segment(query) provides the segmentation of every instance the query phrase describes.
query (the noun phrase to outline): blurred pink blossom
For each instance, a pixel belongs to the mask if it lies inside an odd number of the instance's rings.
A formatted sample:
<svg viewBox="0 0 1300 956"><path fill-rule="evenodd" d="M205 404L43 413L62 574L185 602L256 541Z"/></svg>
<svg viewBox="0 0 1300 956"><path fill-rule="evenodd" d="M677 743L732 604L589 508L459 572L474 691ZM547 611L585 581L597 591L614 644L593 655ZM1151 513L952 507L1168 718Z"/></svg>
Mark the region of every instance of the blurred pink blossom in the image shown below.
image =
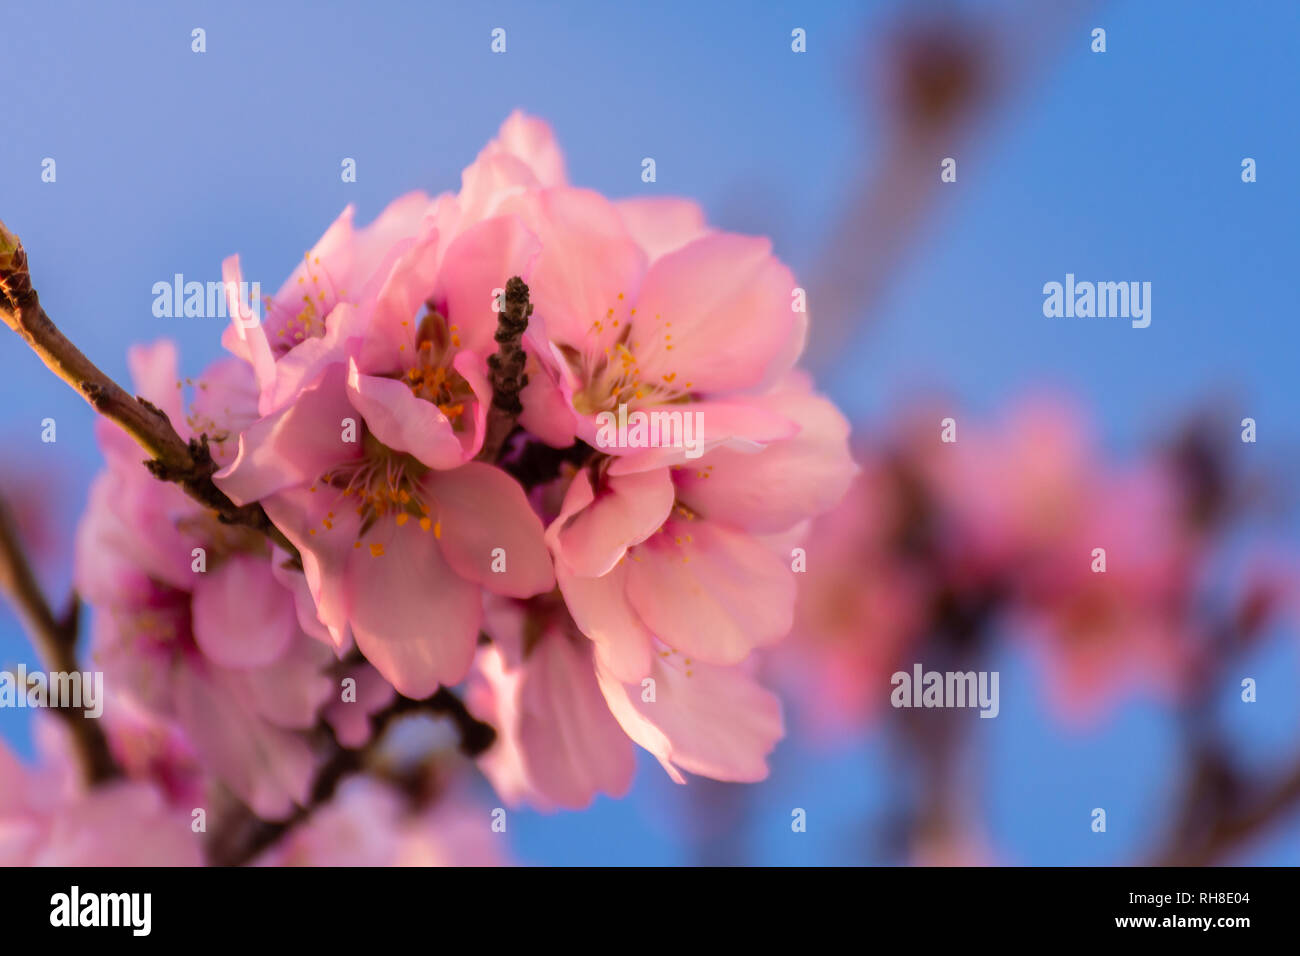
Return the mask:
<svg viewBox="0 0 1300 956"><path fill-rule="evenodd" d="M153 786L143 781L112 781L88 790L81 782L61 729L46 720L38 723L37 739L42 759L35 767L26 766L0 741L0 862L0 866L193 866L201 864L199 836L190 831L188 810L173 808Z"/></svg>
<svg viewBox="0 0 1300 956"><path fill-rule="evenodd" d="M508 863L502 836L493 832L488 811L469 802L463 794L447 793L432 810L408 811L399 792L372 778L356 776L342 783L334 798L257 859L255 866L498 866Z"/></svg>

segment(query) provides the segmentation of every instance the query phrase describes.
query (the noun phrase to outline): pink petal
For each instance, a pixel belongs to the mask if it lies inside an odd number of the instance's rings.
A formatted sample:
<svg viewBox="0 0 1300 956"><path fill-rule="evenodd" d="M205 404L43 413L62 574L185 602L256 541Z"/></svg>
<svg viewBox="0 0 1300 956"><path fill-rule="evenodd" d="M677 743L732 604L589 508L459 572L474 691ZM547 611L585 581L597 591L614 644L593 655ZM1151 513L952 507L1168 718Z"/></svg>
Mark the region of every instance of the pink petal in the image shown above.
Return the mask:
<svg viewBox="0 0 1300 956"><path fill-rule="evenodd" d="M498 594L522 599L554 588L554 575L541 524L518 483L504 471L480 462L471 462L455 470L431 473L424 480L437 504L442 554L456 573ZM504 551L505 571L494 572L491 567L500 555Z"/></svg>
<svg viewBox="0 0 1300 956"><path fill-rule="evenodd" d="M246 504L295 485L314 481L332 467L361 454L360 442L350 443L343 440L344 420L356 420L357 412L348 401L345 385L345 368L332 365L315 384L304 390L293 404L258 421L240 436L238 453L234 462L214 476L215 483L238 504Z"/></svg>
<svg viewBox="0 0 1300 956"><path fill-rule="evenodd" d="M404 382L395 379L364 375L359 372L355 360L350 360L348 368L347 394L352 406L362 415L371 434L388 448L410 454L430 468L452 468L462 463L465 453L450 420L434 403L416 396Z"/></svg>
<svg viewBox="0 0 1300 956"><path fill-rule="evenodd" d="M621 475L673 465L694 468L702 457L715 449L726 447L742 452L755 452L772 443L792 438L798 434L800 426L783 412L747 398L732 401L708 400L682 405L651 407L643 410L650 414L658 412L697 414L692 441L697 447L693 450L686 447L684 441L675 446L665 446L642 449L609 449L618 456L609 469L610 475ZM593 434L591 443L595 443L597 437Z"/></svg>
<svg viewBox="0 0 1300 956"><path fill-rule="evenodd" d="M613 318L625 322L646 268L646 256L628 234L613 205L597 193L569 188L548 190L531 198L534 210L523 212L525 220L541 240L542 248L533 267L529 286L532 300L553 341L580 349L599 350L612 343L620 330L613 326ZM606 318L609 309L615 310L601 333L593 329L594 320Z"/></svg>
<svg viewBox="0 0 1300 956"><path fill-rule="evenodd" d="M538 188L539 184L533 172L525 161L503 151L484 150L474 162L462 172L462 187L456 198L456 215L446 217L454 221L452 232L458 232L495 215L512 200L518 200Z"/></svg>
<svg viewBox="0 0 1300 956"><path fill-rule="evenodd" d="M785 636L792 627L795 584L792 570L766 546L751 537L705 521L673 520L666 525L664 531L636 549L628 563L627 597L646 627L663 641L686 654L716 664L736 664L745 658L754 647L770 644Z"/></svg>
<svg viewBox="0 0 1300 956"><path fill-rule="evenodd" d="M656 655L652 675L655 700L645 701L646 689L643 683L624 683L598 665L598 681L614 716L631 739L655 755L672 779L685 784L681 770L727 782L756 782L768 776L766 758L784 732L779 698L760 686L744 668L711 666L695 660L688 664L682 654L666 650Z"/></svg>
<svg viewBox="0 0 1300 956"><path fill-rule="evenodd" d="M78 795L58 807L47 832L41 834L38 851L24 865L65 867L202 866L201 845L188 826L189 814L168 805L154 787L147 783L118 781L102 785L92 791ZM0 837L0 859L4 859L3 841Z"/></svg>
<svg viewBox="0 0 1300 956"><path fill-rule="evenodd" d="M469 712L478 719L487 723L497 731L496 741L476 762L506 805L513 807L525 801L542 810L552 810L549 800L537 792L527 774L518 728L520 720L519 691L525 676L521 662L510 660L493 631L493 643L479 648L465 687L464 699Z"/></svg>
<svg viewBox="0 0 1300 956"><path fill-rule="evenodd" d="M546 188L564 185L566 181L564 160L553 132L545 121L516 110L502 123L495 142L487 148L497 147L527 164L541 187Z"/></svg>
<svg viewBox="0 0 1300 956"><path fill-rule="evenodd" d="M114 468L97 476L91 486L88 507L79 527L76 565L78 588L93 599L116 604L123 598L124 576L144 575L186 591L193 587L192 549L207 543L199 536L181 530L182 523L193 520L198 509L177 486L159 482L139 465L139 447L130 473Z"/></svg>
<svg viewBox="0 0 1300 956"><path fill-rule="evenodd" d="M541 793L558 805L576 810L588 806L596 794L604 792L616 798L627 794L635 771L635 754L624 732L612 717L596 680L590 644L576 643L560 632L553 632L541 640L527 660L525 679L521 688L519 734L528 778Z"/></svg>
<svg viewBox="0 0 1300 956"><path fill-rule="evenodd" d="M675 470L673 476L679 499L691 508L731 527L762 533L779 532L831 509L842 498L857 471L848 448L849 424L830 402L806 389L788 388L755 400L797 421L801 429L797 436L767 445L762 451L746 454L726 447L713 452L698 462Z"/></svg>
<svg viewBox="0 0 1300 956"><path fill-rule="evenodd" d="M341 686L334 688L335 699L326 710L325 717L333 728L338 741L343 747L356 748L363 746L371 737L370 716L390 704L396 695L393 688L371 665L363 664L349 670L346 676L355 681L355 700L343 702Z"/></svg>
<svg viewBox="0 0 1300 956"><path fill-rule="evenodd" d="M455 238L447 250L439 271L434 300L445 305L445 315L449 323L455 326L461 348L484 355L492 354L496 348L493 337L498 325L495 290L503 287L511 276L527 277L540 248L537 239L516 216L499 216L471 226Z"/></svg>
<svg viewBox="0 0 1300 956"><path fill-rule="evenodd" d="M627 564L617 566L602 578L577 577L560 566L556 567L558 584L575 624L596 646L597 659L620 680L639 681L650 671L652 635L632 608L626 597Z"/></svg>
<svg viewBox="0 0 1300 956"><path fill-rule="evenodd" d="M550 371L537 359L534 350L529 349L526 364L527 381L520 395L523 410L518 419L520 425L534 437L548 445L559 448L572 446L575 435L574 414Z"/></svg>
<svg viewBox="0 0 1300 956"><path fill-rule="evenodd" d="M269 414L295 399L304 387L319 378L328 366L345 362L356 338L363 332L368 316L350 303L344 302L335 306L325 318L325 335L306 338L277 360L275 380L271 387L263 391L259 404L261 415Z"/></svg>
<svg viewBox="0 0 1300 956"><path fill-rule="evenodd" d="M192 415L198 422L198 430L208 433L209 447L215 460L223 467L232 461L237 450L238 435L253 424L259 416L257 387L250 367L244 362L229 356L214 362L200 375L191 406Z"/></svg>
<svg viewBox="0 0 1300 956"><path fill-rule="evenodd" d="M290 560L288 553L277 546L273 546L271 566L273 574L278 582L292 594L299 628L306 635L330 647L335 646L331 635L319 617L310 587L303 572L285 565Z"/></svg>
<svg viewBox="0 0 1300 956"><path fill-rule="evenodd" d="M703 211L697 203L685 199L652 197L620 200L614 203L629 232L647 254L652 262L692 241L705 235L708 231Z"/></svg>
<svg viewBox="0 0 1300 956"><path fill-rule="evenodd" d="M231 320L222 337L222 345L234 355L250 363L259 389L265 389L273 383L275 376L275 362L262 323L253 324L245 304L238 302L237 297L230 294L236 291L243 280L238 255L232 255L222 261L222 276L227 296L227 311Z"/></svg>
<svg viewBox="0 0 1300 956"><path fill-rule="evenodd" d="M364 337L359 340L357 363L360 369L367 374L390 374L403 368L403 350L409 355L416 345L417 318L436 283L442 251L440 234L430 223L416 240L412 241L395 260L376 296Z"/></svg>
<svg viewBox="0 0 1300 956"><path fill-rule="evenodd" d="M401 526L385 525L390 534L383 542L382 554L375 556L366 542L349 556L344 581L345 598L356 643L368 661L404 695L419 699L429 696L442 684L456 684L466 675L472 661L482 614L479 587L458 575L447 565L432 533L422 531L416 521Z"/></svg>
<svg viewBox="0 0 1300 956"><path fill-rule="evenodd" d="M318 714L337 686L326 672L336 659L327 647L296 634L294 640L285 654L268 666L236 672L248 695L249 703L257 714L276 726L286 729L308 730L316 725Z"/></svg>
<svg viewBox="0 0 1300 956"><path fill-rule="evenodd" d="M334 489L323 487L312 493L307 486L299 486L266 498L262 504L273 524L281 529L300 554L303 566L303 575L319 621L324 625L335 648L340 650L347 646L349 639L348 609L343 585L360 528L360 519L353 507L348 507ZM334 527L328 529L323 522L328 519ZM337 508L335 517L328 517Z"/></svg>
<svg viewBox="0 0 1300 956"><path fill-rule="evenodd" d="M226 679L218 682L184 665L174 669L173 695L180 722L204 764L259 816L268 819L282 819L291 813L295 805L306 802L315 766L311 751L300 736L272 726L250 713L235 684Z"/></svg>
<svg viewBox="0 0 1300 956"><path fill-rule="evenodd" d="M183 408L178 367L178 354L176 344L168 340L159 340L149 345L136 345L127 350L128 365L136 393L158 407L167 415L174 427L183 432L187 431Z"/></svg>
<svg viewBox="0 0 1300 956"><path fill-rule="evenodd" d="M472 417L470 429L461 431L458 435L463 451L462 461L470 461L481 451L485 435L488 410L491 404L493 395L492 387L487 375L487 364L477 353L461 350L453 358L452 367L469 385L475 396L468 413Z"/></svg>
<svg viewBox="0 0 1300 956"><path fill-rule="evenodd" d="M792 311L792 293L797 284L789 270L771 255L771 245L766 239L714 232L656 260L646 274L636 305L638 312L629 346L642 369L676 375L678 380L694 382L695 391L704 393L742 390L759 385L773 373L772 365L792 361L787 348L792 337L800 333L799 313ZM663 327L672 322L672 341L665 338Z"/></svg>
<svg viewBox="0 0 1300 956"><path fill-rule="evenodd" d="M267 558L236 554L222 560L204 573L195 576L192 610L194 637L203 653L221 667L247 668L265 665L281 657L297 629L292 594L275 581Z"/></svg>
<svg viewBox="0 0 1300 956"><path fill-rule="evenodd" d="M576 474L565 500L561 515L547 532L549 543L574 574L587 577L598 577L608 572L624 555L628 547L641 542L659 530L670 514L674 503L673 483L668 469L657 469L632 475L609 477L593 497L586 471ZM578 510L571 508L576 501L588 502Z"/></svg>

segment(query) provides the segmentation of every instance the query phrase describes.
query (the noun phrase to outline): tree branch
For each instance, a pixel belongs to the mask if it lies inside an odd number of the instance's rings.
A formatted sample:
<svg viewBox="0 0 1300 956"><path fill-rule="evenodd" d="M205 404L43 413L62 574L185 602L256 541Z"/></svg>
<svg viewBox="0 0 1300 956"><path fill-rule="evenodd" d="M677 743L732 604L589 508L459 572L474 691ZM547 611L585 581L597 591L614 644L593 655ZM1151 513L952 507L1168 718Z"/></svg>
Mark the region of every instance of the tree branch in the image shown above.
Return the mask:
<svg viewBox="0 0 1300 956"><path fill-rule="evenodd" d="M131 396L88 359L57 327L41 307L37 293L32 285L26 252L20 240L0 222L0 319L27 343L50 370L81 394L94 410L124 429L150 456L145 465L157 479L180 485L193 499L212 511L224 523L247 526L262 532L294 557L298 551L270 521L259 504L237 506L213 483L212 476L217 469L209 451L205 435L185 442L161 410L144 399Z"/></svg>
<svg viewBox="0 0 1300 956"><path fill-rule="evenodd" d="M399 695L389 706L370 716L372 735L364 748L344 749L327 729L323 731L328 741L328 752L318 772L307 804L299 808L285 821L268 821L260 819L244 806L215 834L208 850L209 862L214 865L235 866L247 864L295 827L307 820L321 807L330 801L345 778L363 770L389 725L403 715L421 712L449 717L460 732L460 751L470 757L478 756L492 746L497 736L493 727L476 719L456 694L444 686L428 699L416 700Z"/></svg>
<svg viewBox="0 0 1300 956"><path fill-rule="evenodd" d="M504 306L499 314L498 327L494 337L498 345L498 353L488 358L493 397L488 413L483 446L476 460L495 464L523 408L519 395L528 380L524 370L526 358L521 342L533 309L529 299L529 288L519 276L507 280L504 293Z"/></svg>
<svg viewBox="0 0 1300 956"><path fill-rule="evenodd" d="M1256 795L1238 800L1234 806L1219 809L1203 832L1176 832L1148 863L1155 866L1203 866L1221 864L1228 855L1240 849L1247 842L1300 807L1300 760L1283 775L1266 783L1239 781L1241 793Z"/></svg>
<svg viewBox="0 0 1300 956"><path fill-rule="evenodd" d="M45 597L22 547L7 504L0 499L0 586L20 613L44 666L53 672L71 673L80 670L75 656L80 605L74 593L64 616L56 616ZM98 720L86 717L82 709L58 707L52 710L67 726L83 778L90 786L121 775Z"/></svg>

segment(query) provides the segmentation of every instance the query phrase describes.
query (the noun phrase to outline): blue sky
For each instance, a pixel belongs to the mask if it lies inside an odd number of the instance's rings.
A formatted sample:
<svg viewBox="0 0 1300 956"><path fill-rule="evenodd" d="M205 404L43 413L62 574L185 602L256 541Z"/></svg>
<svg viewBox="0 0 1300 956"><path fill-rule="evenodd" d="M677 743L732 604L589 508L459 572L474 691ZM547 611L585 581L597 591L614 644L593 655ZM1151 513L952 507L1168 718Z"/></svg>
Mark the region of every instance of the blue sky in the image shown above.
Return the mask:
<svg viewBox="0 0 1300 956"><path fill-rule="evenodd" d="M191 372L219 355L219 319L155 319L151 286L179 272L200 281L218 278L221 258L239 251L247 275L272 290L347 202L365 222L402 191L456 189L460 171L515 106L547 118L565 147L571 179L611 195L676 194L697 198L718 223L768 231L796 270L807 270L848 185L869 172L878 142L854 86L860 55L894 6L875 3L482 3L467 9L428 3L53 3L12 6L0 44L7 80L5 135L0 143L0 217L25 240L45 307L65 331L109 373L123 378L129 343L174 337ZM822 380L829 393L868 428L917 391L944 390L961 412L990 413L1033 386L1052 385L1081 396L1109 450L1128 455L1158 439L1187 407L1206 403L1229 431L1247 414L1260 422L1259 458L1289 469L1297 446L1295 289L1300 141L1300 4L1114 2L1082 18L1008 110L978 135L877 310ZM1090 736L1065 736L1045 713L1030 664L1002 652L1004 715L978 734L988 762L984 802L994 836L1016 862L1118 863L1149 838L1176 768L1172 724L1156 706L1133 700ZM749 859L772 864L879 860L865 827L887 804L881 743L865 737L826 751L788 740L747 803ZM528 862L684 863L693 859L688 795L646 760L628 801L601 801L587 814L517 816L514 851ZM58 510L70 529L98 460L87 407L12 340L4 355L0 428L7 460L70 472L72 486ZM1152 327L1137 331L1121 320L1044 318L1041 288L1071 271L1081 278L1151 281ZM1240 729L1244 746L1286 752L1297 745L1293 632L1256 662L1272 686ZM1294 825L1249 860L1300 864L1300 829ZM0 662L35 661L14 621L1 618ZM28 712L0 711L0 733L27 751ZM1113 807L1110 832L1100 840L1079 823L1094 805ZM810 809L809 833L790 835L791 806ZM788 39L793 26L808 30L808 53L792 55ZM1107 28L1108 52L1089 52L1090 27ZM38 441L43 417L59 421L57 444ZM492 28L507 29L507 54L490 54ZM357 159L358 182L340 182L341 158ZM1258 183L1241 183L1240 160L1257 160ZM640 182L642 157L656 158L657 183ZM190 52L192 28L206 29L207 53ZM43 158L56 159L57 183L39 181Z"/></svg>

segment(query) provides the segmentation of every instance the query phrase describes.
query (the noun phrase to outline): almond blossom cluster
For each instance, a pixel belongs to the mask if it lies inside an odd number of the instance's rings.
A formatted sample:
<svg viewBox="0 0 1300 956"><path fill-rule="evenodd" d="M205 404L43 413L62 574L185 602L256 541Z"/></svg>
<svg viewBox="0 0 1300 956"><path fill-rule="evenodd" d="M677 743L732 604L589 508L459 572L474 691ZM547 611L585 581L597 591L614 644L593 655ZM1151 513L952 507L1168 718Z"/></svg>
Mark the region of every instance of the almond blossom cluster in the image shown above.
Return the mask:
<svg viewBox="0 0 1300 956"><path fill-rule="evenodd" d="M1233 524L1248 510L1243 477L1230 472L1222 450L1195 425L1161 453L1122 464L1107 462L1078 407L1058 395L1030 395L992 422L962 420L958 440L943 442L934 408L916 408L861 456L863 470L840 506L813 523L820 559L804 577L797 606L795 636L783 652L783 671L808 702L814 723L826 730L872 720L888 707L891 674L918 661L954 659L967 667L1001 635L1015 637L1043 669L1045 699L1060 717L1074 726L1095 718L1124 695L1139 691L1171 701L1187 699L1227 640L1236 647L1254 640L1272 618L1294 616L1295 568L1267 553L1237 564L1246 569L1221 593L1208 594L1209 574ZM1209 599L1227 609L1212 614Z"/></svg>
<svg viewBox="0 0 1300 956"><path fill-rule="evenodd" d="M98 433L109 466L96 480L78 536L76 586L95 608L93 653L122 707L178 738L185 759L139 763L158 788L187 787L193 769L266 820L286 819L308 802L319 767L317 731L327 725L342 747L360 747L371 735L370 716L400 698L418 701L461 684L468 712L497 731L478 763L507 804L575 808L629 790L639 744L678 782L686 772L729 781L759 781L784 727L779 700L756 680L755 651L780 641L793 627L797 582L791 556L811 520L834 507L854 477L846 421L795 367L807 331L801 289L765 240L712 229L696 205L675 198L614 201L567 183L563 158L547 125L516 112L464 173L458 193L403 195L363 228L346 209L260 311L231 295L226 357L191 382L180 378L175 350L165 342L131 351L136 392L166 414L183 438L205 442L219 468L213 481L237 506L260 505L280 538L224 522L142 466L138 447L106 423ZM698 443L618 446L597 435L603 416L621 411L695 415ZM524 381L514 409L494 391L508 279L523 281L531 311L521 341ZM386 794L360 782L343 792L321 832L373 818L411 827ZM309 831L265 858L317 857ZM240 261L223 263L227 289L239 288ZM513 416L504 443L493 436L504 407Z"/></svg>

